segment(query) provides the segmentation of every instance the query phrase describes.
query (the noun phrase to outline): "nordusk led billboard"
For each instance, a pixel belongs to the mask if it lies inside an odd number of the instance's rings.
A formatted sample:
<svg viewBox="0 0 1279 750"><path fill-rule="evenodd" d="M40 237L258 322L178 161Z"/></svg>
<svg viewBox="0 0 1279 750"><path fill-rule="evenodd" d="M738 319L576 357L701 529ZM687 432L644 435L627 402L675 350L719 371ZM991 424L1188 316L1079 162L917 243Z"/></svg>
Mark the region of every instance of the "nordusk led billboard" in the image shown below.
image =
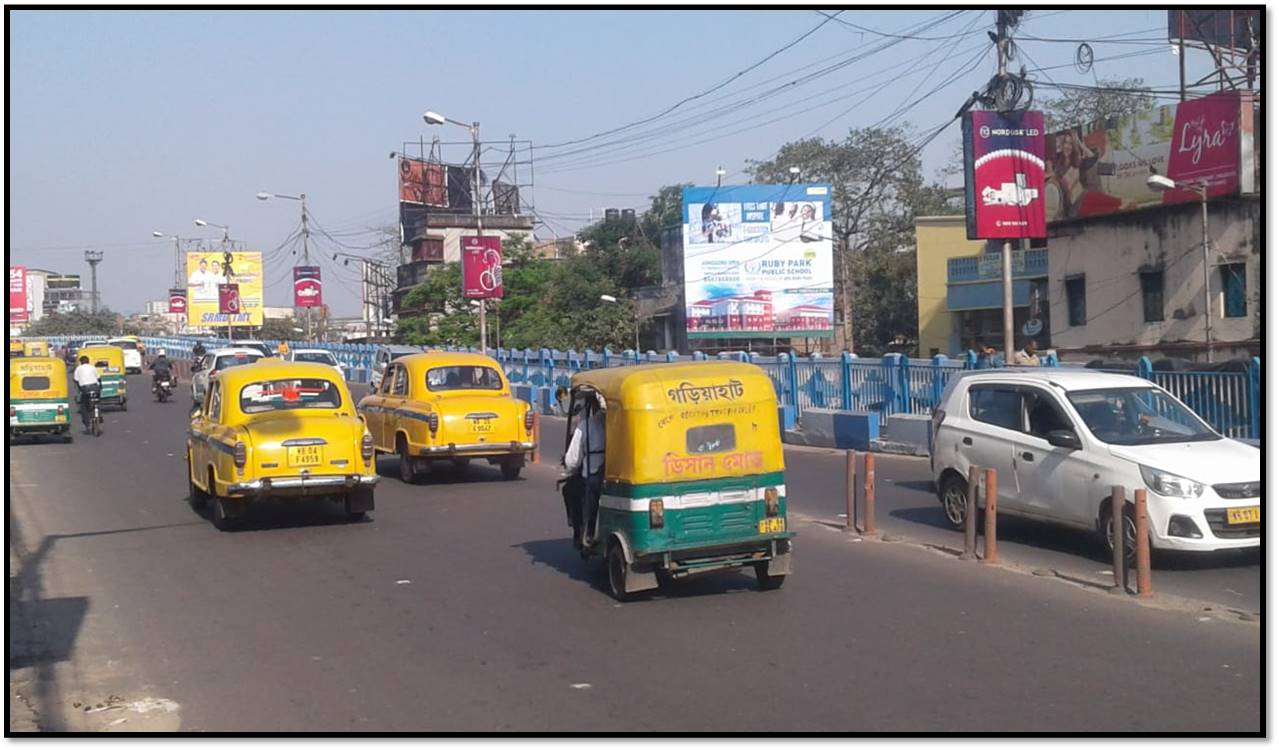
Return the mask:
<svg viewBox="0 0 1279 750"><path fill-rule="evenodd" d="M833 335L834 292L830 185L822 184L795 184L791 185L756 185L684 188L683 197L684 274L687 336L691 338L716 338L827 337Z"/></svg>

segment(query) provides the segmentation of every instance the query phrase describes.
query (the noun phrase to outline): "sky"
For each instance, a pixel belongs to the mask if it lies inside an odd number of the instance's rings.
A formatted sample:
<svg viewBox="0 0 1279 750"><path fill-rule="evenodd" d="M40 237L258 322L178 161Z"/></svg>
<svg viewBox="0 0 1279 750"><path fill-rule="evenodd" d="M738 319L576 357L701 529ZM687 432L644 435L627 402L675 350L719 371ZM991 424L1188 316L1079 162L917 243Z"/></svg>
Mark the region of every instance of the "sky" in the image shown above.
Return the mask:
<svg viewBox="0 0 1279 750"><path fill-rule="evenodd" d="M8 242L11 263L88 276L83 250L100 248L99 284L104 305L128 314L165 295L174 278L173 242L150 233L217 239L221 231L195 227L194 218L230 226L230 236L251 248L270 251L283 243L299 222L297 202L254 199L258 191L307 195L311 215L346 247L317 236L313 253L326 274L326 300L337 317L359 315L358 273L331 260L332 251L365 252L369 228L396 223L396 163L387 154L418 138L469 139L463 128L425 126L420 115L427 108L465 122L478 121L486 143L511 137L532 141L538 237L567 236L606 206L643 209L661 184L713 183L717 166L729 172L724 182L745 181L746 159L769 159L783 143L805 137L841 138L851 128L905 122L924 134L944 123L996 70L986 30L993 28L994 11L843 11L832 21L812 9L671 11L310 11L9 11ZM1167 11L1150 8L1115 11L1032 10L1018 31L1021 64L1054 83L1095 83L1095 78L1139 76L1158 89L1177 88L1177 58L1163 38ZM287 267L300 259L277 251L267 269L266 305L291 305ZM951 158L960 137L954 122L921 152L926 172L933 175ZM651 117L719 84L652 122L583 144L558 145ZM1076 42L1031 38L1092 41L1094 70L1075 71ZM860 52L859 60L813 80L765 93ZM1192 73L1207 69L1201 52L1187 58ZM760 99L730 112L724 105Z"/></svg>

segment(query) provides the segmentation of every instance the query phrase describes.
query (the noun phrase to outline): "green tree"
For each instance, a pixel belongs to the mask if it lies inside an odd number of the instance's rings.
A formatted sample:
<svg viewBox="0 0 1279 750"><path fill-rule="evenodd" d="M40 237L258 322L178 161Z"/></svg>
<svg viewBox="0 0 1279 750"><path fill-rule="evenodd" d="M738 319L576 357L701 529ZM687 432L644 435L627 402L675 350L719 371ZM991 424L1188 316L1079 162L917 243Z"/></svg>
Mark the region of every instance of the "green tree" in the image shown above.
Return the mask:
<svg viewBox="0 0 1279 750"><path fill-rule="evenodd" d="M73 311L46 315L27 326L23 335L32 336L112 335L120 332L120 324L118 316L105 307L95 313L84 311Z"/></svg>
<svg viewBox="0 0 1279 750"><path fill-rule="evenodd" d="M1139 76L1119 79L1111 78L1098 80L1096 86L1083 89L1067 89L1060 97L1046 100L1040 105L1045 115L1047 129L1051 131L1088 124L1100 119L1138 114L1152 110L1155 106L1155 100L1151 90Z"/></svg>

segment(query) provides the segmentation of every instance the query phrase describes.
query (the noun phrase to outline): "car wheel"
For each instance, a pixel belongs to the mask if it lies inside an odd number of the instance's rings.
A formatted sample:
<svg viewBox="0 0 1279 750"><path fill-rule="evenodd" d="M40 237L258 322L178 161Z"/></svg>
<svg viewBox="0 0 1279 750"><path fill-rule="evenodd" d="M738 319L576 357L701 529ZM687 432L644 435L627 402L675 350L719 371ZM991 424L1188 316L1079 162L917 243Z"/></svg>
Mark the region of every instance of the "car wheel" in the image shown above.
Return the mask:
<svg viewBox="0 0 1279 750"><path fill-rule="evenodd" d="M947 476L942 485L941 502L947 522L956 530L963 530L967 511L967 482L959 476L951 474Z"/></svg>
<svg viewBox="0 0 1279 750"><path fill-rule="evenodd" d="M234 517L228 512L227 505L228 501L224 498L215 496L212 500L212 524L220 531L230 531L235 527L236 523Z"/></svg>
<svg viewBox="0 0 1279 750"><path fill-rule="evenodd" d="M1131 561L1135 559L1136 549L1136 534L1135 515L1133 506L1125 504L1123 522L1125 542L1125 559ZM1113 555L1113 531L1109 506L1107 506L1099 519L1099 534L1108 554Z"/></svg>
<svg viewBox="0 0 1279 750"><path fill-rule="evenodd" d="M415 484L418 474L415 460L410 456L407 441L400 437L397 441L397 450L399 457L399 474L401 481L407 484Z"/></svg>
<svg viewBox="0 0 1279 750"><path fill-rule="evenodd" d="M633 595L626 593L626 584L628 573L628 568L622 547L615 539L610 539L606 556L606 563L610 593L617 600L623 602L633 600Z"/></svg>
<svg viewBox="0 0 1279 750"><path fill-rule="evenodd" d="M188 501L192 508L198 510L203 508L208 504L209 496L205 491L200 489L193 481L193 475L191 465L191 458L188 450L187 459L187 463L189 490Z"/></svg>
<svg viewBox="0 0 1279 750"><path fill-rule="evenodd" d="M781 588L787 576L785 575L770 575L768 572L768 562L758 562L754 564L754 569L760 590L765 591L775 590Z"/></svg>
<svg viewBox="0 0 1279 750"><path fill-rule="evenodd" d="M504 480L511 481L517 479L521 472L523 465L523 460L519 458L503 460L500 465L501 473Z"/></svg>

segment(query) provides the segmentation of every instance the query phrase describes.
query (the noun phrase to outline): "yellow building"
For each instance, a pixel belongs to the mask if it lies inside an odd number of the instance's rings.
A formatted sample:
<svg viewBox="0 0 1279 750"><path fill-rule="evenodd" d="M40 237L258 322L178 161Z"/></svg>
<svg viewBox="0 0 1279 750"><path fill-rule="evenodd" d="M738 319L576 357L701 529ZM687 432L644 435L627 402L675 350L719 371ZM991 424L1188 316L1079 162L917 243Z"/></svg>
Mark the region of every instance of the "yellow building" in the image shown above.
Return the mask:
<svg viewBox="0 0 1279 750"><path fill-rule="evenodd" d="M915 222L916 240L918 327L918 356L925 357L940 353L952 356L958 353L962 344L954 313L948 309L948 260L955 258L981 255L986 245L985 240L967 240L964 215L918 217Z"/></svg>

